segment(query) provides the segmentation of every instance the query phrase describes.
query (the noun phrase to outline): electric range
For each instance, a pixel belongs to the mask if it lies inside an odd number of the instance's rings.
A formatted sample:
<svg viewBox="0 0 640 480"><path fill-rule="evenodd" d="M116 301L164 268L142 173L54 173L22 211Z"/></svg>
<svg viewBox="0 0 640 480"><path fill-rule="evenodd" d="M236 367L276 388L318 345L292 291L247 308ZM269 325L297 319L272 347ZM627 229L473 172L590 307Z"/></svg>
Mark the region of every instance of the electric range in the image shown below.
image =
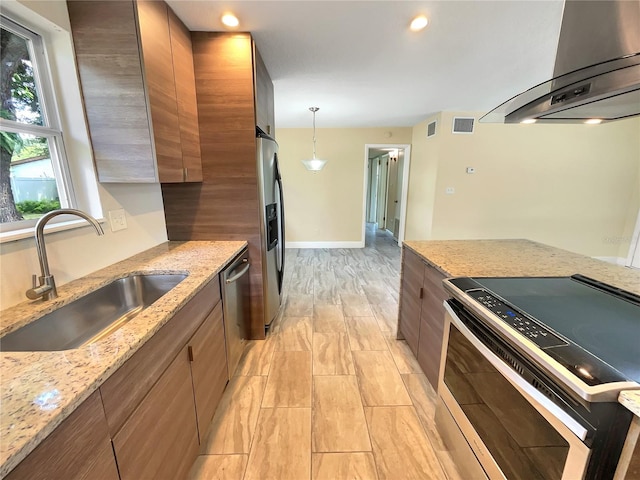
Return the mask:
<svg viewBox="0 0 640 480"><path fill-rule="evenodd" d="M444 286L452 295L487 321L488 325L526 355L533 359L578 397L590 402L615 401L620 391L640 388L640 296L580 275L568 277L468 278L447 279Z"/></svg>
<svg viewBox="0 0 640 480"><path fill-rule="evenodd" d="M621 390L640 389L640 296L580 275L568 277L455 278L444 280L444 288L453 297L445 302L445 333L438 389L440 401L437 412L443 426L456 424L453 430L463 437L474 455L464 455L459 459L476 458L488 478L612 479L633 414L616 401ZM471 465L467 473L473 476L479 467Z"/></svg>

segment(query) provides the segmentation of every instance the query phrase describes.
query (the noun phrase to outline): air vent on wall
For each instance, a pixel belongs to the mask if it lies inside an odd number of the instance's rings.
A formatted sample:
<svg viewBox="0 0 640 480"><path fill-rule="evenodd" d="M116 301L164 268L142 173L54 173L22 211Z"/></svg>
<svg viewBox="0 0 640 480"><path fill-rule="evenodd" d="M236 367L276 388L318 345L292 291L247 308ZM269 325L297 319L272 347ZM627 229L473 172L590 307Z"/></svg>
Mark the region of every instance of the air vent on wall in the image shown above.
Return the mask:
<svg viewBox="0 0 640 480"><path fill-rule="evenodd" d="M436 121L432 121L434 122L429 123L427 127L427 137L430 137L435 135L436 133Z"/></svg>
<svg viewBox="0 0 640 480"><path fill-rule="evenodd" d="M453 126L452 133L457 134L473 134L475 120L472 116L471 118L465 117L453 117Z"/></svg>

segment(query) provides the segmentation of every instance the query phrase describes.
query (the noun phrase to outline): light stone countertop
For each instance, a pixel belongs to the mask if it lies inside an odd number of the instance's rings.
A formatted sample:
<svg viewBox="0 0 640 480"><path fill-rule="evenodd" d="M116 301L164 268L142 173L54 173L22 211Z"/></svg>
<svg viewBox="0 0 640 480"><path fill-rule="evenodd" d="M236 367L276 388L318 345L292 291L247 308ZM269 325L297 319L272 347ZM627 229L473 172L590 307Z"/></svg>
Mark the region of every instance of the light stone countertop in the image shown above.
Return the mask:
<svg viewBox="0 0 640 480"><path fill-rule="evenodd" d="M118 278L137 273L188 273L187 277L170 291L114 333L96 343L72 350L53 352L0 352L0 477L4 477L150 338L185 304L225 267L248 243L241 241L223 241L215 242L196 241L192 242L167 242L103 269L59 287L57 299L46 302L25 302L0 312L0 335L10 332L73 300Z"/></svg>
<svg viewBox="0 0 640 480"><path fill-rule="evenodd" d="M640 390L630 390L626 391L622 391L619 396L618 401L628 409L636 415L640 417Z"/></svg>
<svg viewBox="0 0 640 480"><path fill-rule="evenodd" d="M418 254L448 277L464 276L475 277L566 276L578 273L640 295L640 269L633 269L612 264L550 246L524 239L513 240L463 240L433 241L407 241L403 244Z"/></svg>
<svg viewBox="0 0 640 480"><path fill-rule="evenodd" d="M631 292L640 295L640 270L620 266L528 240L515 239L513 240L461 240L407 241L403 244L416 253L448 277L466 276L474 277L567 276L578 273ZM640 390L620 392L619 401L636 415L640 416Z"/></svg>

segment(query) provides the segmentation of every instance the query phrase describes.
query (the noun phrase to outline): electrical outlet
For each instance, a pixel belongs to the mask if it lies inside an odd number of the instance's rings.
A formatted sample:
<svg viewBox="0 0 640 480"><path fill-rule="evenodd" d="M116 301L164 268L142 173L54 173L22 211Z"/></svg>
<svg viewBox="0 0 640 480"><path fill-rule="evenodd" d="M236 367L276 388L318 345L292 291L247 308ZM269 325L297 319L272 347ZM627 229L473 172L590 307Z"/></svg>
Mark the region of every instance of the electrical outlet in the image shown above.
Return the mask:
<svg viewBox="0 0 640 480"><path fill-rule="evenodd" d="M127 228L127 225L125 211L124 209L119 209L117 210L109 211L109 216L110 224L112 232L123 230Z"/></svg>
<svg viewBox="0 0 640 480"><path fill-rule="evenodd" d="M447 194L454 194L455 192L455 191L454 187L446 187L445 192Z"/></svg>
<svg viewBox="0 0 640 480"><path fill-rule="evenodd" d="M475 172L475 168L473 167L467 167L466 169L466 173L469 174L474 174Z"/></svg>

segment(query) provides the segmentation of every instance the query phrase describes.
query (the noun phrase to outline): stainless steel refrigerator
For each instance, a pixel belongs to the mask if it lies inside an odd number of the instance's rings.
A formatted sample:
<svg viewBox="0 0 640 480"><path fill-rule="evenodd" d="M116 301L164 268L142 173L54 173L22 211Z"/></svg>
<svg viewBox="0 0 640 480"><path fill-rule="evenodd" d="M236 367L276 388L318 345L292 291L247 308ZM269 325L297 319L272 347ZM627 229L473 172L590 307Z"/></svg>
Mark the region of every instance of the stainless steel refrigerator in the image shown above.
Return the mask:
<svg viewBox="0 0 640 480"><path fill-rule="evenodd" d="M260 225L262 242L261 248L262 258L265 325L269 327L277 315L282 301L285 256L284 207L282 183L278 161L278 146L275 140L260 129L256 127L258 180L261 221Z"/></svg>

